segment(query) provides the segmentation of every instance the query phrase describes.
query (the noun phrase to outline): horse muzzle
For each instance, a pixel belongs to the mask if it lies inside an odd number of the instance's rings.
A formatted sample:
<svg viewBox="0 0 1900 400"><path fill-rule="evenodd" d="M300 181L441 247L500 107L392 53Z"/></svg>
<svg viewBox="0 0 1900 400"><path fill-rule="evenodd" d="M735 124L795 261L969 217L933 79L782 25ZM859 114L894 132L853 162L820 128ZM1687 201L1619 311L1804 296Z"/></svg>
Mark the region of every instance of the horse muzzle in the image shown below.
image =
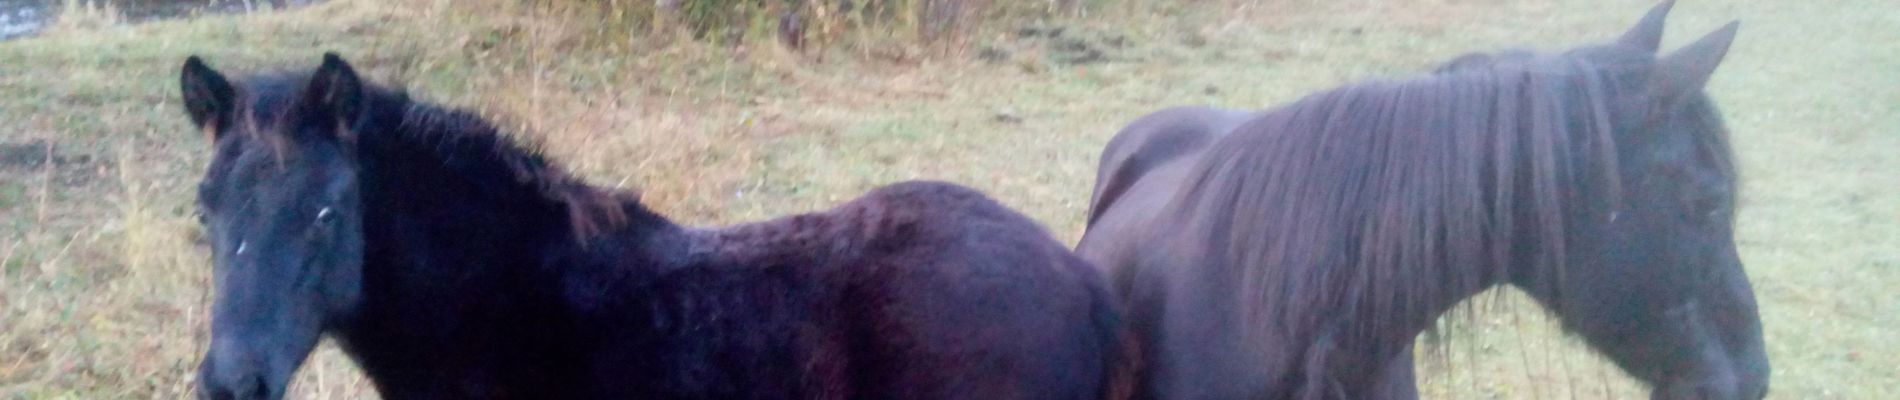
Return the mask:
<svg viewBox="0 0 1900 400"><path fill-rule="evenodd" d="M1745 360L1737 365L1691 379L1675 380L1656 387L1652 393L1651 398L1657 400L1756 400L1765 398L1768 390L1768 368L1765 357L1759 359Z"/></svg>
<svg viewBox="0 0 1900 400"><path fill-rule="evenodd" d="M283 398L285 389L288 385L288 374L276 372L269 362L255 352L240 350L241 346L228 342L214 343L213 349L206 354L198 372L199 398L205 400L277 400Z"/></svg>

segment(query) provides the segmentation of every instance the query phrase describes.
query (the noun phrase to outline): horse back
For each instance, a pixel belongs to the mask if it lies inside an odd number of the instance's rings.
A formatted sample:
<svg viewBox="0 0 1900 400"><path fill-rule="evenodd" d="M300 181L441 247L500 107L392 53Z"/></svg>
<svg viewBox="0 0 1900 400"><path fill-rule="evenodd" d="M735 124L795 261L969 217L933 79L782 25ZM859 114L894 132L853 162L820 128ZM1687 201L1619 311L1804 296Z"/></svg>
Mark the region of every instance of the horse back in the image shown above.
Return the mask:
<svg viewBox="0 0 1900 400"><path fill-rule="evenodd" d="M887 392L898 398L1070 398L1081 393L1097 399L1109 392L1121 348L1119 310L1099 273L1067 249L1036 222L972 189L940 182L905 182L875 190L853 207L882 208L885 215L916 215L909 228L894 228L873 239L868 252L844 273L855 303L876 305L854 321L874 327L904 327L903 331L872 334L868 341L888 350L874 354L908 353L887 365L874 358L866 371L914 371L885 379Z"/></svg>
<svg viewBox="0 0 1900 400"><path fill-rule="evenodd" d="M1197 158L1210 144L1253 116L1250 111L1199 106L1183 106L1166 109L1142 116L1117 133L1105 148L1099 162L1096 184L1092 193L1088 221L1091 226L1133 187L1156 170L1168 166L1188 163L1183 161Z"/></svg>
<svg viewBox="0 0 1900 400"><path fill-rule="evenodd" d="M1109 274L1111 284L1124 294L1131 289L1129 268L1136 255L1136 246L1145 239L1145 233L1155 225L1150 219L1175 196L1187 172L1213 143L1257 114L1247 111L1196 106L1170 108L1146 115L1132 122L1112 139L1104 150L1091 203L1087 230L1076 248L1077 254Z"/></svg>
<svg viewBox="0 0 1900 400"><path fill-rule="evenodd" d="M825 310L803 325L822 326L835 354L811 354L806 356L839 364L847 398L919 398L1069 399L1098 398L1107 393L1121 347L1119 312L1099 273L1057 241L1041 225L970 188L939 182L908 182L882 187L834 209L728 229L720 247L727 266L790 265L806 276L797 279L820 286Z"/></svg>

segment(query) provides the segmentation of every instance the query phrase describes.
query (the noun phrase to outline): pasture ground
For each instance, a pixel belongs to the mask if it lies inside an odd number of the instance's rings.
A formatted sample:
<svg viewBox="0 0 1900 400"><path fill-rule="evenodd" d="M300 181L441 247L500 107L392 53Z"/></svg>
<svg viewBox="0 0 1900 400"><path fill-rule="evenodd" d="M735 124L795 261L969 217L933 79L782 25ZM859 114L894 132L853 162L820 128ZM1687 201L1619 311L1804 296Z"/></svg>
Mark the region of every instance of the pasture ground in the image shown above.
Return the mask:
<svg viewBox="0 0 1900 400"><path fill-rule="evenodd" d="M186 54L201 54L222 69L311 68L322 50L340 50L370 77L408 87L425 99L483 109L597 184L641 189L648 202L688 224L722 224L823 208L887 182L937 178L974 186L1042 221L1066 241L1078 238L1098 150L1122 123L1151 110L1185 103L1262 108L1352 80L1407 75L1464 52L1519 46L1552 49L1616 36L1652 4L1647 0L1203 1L1164 6L1135 2L1030 26L1064 30L996 28L948 50L887 43L832 50L821 59L769 45L742 47L675 44L590 32L573 14L503 5L483 9L506 17L469 15L438 1L338 0L293 11L119 26L108 19L76 20L37 38L0 43L0 398L186 398L205 333L208 268L193 215L192 189L207 159L207 144L186 122L176 98L176 71ZM1673 48L1734 19L1744 20L1736 46L1710 86L1730 125L1745 177L1738 236L1766 323L1775 398L1879 399L1900 396L1900 201L1900 8L1884 0L1750 1L1684 0L1673 14L1664 47ZM1432 398L1642 398L1641 387L1555 329L1553 322L1516 294L1504 291L1479 303L1482 312L1446 331L1421 361L1421 387ZM327 345L300 373L295 399L365 398L373 395L349 361Z"/></svg>

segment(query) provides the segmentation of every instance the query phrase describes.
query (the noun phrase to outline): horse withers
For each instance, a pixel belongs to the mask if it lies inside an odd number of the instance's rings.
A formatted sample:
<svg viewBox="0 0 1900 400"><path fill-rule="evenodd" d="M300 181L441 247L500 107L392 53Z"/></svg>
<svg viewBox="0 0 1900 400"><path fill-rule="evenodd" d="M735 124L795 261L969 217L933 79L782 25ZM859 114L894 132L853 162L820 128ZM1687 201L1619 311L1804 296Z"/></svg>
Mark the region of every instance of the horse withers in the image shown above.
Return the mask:
<svg viewBox="0 0 1900 400"><path fill-rule="evenodd" d="M1065 249L1034 222L973 190L945 183L911 182L882 187L832 210L722 228L693 228L676 225L632 197L583 184L534 153L522 150L475 114L411 100L405 94L362 82L350 65L331 53L313 73L257 76L234 83L193 56L182 68L183 98L190 118L213 142L214 156L199 188L198 203L215 257L211 341L200 368L200 394L209 399L274 399L283 397L288 382L321 336L334 337L386 398L533 399L665 398L674 399L1094 399L1108 394L1120 351L1118 311L1098 272Z"/></svg>
<svg viewBox="0 0 1900 400"><path fill-rule="evenodd" d="M1165 111L1142 119L1116 136L1105 153L1080 255L1106 270L1124 302L1142 365L1138 397L1176 399L1293 398L1416 398L1410 347L1416 336L1464 299L1498 285L1517 286L1559 318L1564 327L1665 399L1753 399L1765 396L1769 367L1752 289L1737 255L1733 230L1736 179L1726 128L1703 87L1726 54L1737 28L1732 23L1672 53L1657 56L1667 2L1614 42L1550 54L1516 51L1461 57L1432 74L1404 80L1366 82L1326 91L1234 121L1234 113Z"/></svg>

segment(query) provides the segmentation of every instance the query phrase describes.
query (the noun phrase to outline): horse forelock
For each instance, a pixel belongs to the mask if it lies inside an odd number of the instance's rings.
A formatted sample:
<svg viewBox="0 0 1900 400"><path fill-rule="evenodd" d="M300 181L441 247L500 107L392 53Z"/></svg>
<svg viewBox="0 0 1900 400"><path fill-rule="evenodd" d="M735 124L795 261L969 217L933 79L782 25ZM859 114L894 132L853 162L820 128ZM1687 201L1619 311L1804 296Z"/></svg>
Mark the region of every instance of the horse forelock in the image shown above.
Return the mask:
<svg viewBox="0 0 1900 400"><path fill-rule="evenodd" d="M232 111L234 117L229 127L220 126L215 128L227 131L234 146L253 146L269 153L280 169L286 167L285 158L293 156L293 144L281 130L292 105L290 100L297 92L297 83L307 79L307 74L283 73L260 74L247 77L236 89L237 100Z"/></svg>
<svg viewBox="0 0 1900 400"><path fill-rule="evenodd" d="M1611 211L1621 203L1609 97L1613 95L1603 71L1579 60L1557 57L1524 67L1463 69L1410 80L1369 82L1315 94L1249 122L1215 145L1191 174L1174 206L1193 227L1180 239L1193 246L1208 246L1208 262L1238 286L1236 302L1256 314L1251 318L1288 337L1343 322L1369 335L1425 323L1457 301L1505 278L1511 265L1527 262L1544 271L1562 271L1567 215L1581 207Z"/></svg>

